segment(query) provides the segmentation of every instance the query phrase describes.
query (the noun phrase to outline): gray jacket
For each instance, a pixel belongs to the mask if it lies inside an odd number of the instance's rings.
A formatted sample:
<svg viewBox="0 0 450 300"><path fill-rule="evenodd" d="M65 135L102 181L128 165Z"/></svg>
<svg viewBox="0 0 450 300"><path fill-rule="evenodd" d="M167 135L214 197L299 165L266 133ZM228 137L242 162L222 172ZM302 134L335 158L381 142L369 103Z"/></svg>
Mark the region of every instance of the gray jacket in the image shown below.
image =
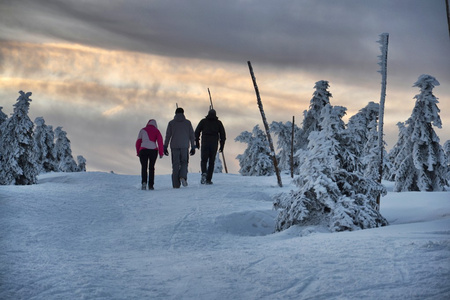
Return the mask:
<svg viewBox="0 0 450 300"><path fill-rule="evenodd" d="M170 141L170 148L189 148L189 142L192 149L195 147L195 142L194 131L192 125L190 121L186 119L183 113L179 113L175 115L174 119L169 122L167 127L165 139L164 143L164 147L167 148Z"/></svg>

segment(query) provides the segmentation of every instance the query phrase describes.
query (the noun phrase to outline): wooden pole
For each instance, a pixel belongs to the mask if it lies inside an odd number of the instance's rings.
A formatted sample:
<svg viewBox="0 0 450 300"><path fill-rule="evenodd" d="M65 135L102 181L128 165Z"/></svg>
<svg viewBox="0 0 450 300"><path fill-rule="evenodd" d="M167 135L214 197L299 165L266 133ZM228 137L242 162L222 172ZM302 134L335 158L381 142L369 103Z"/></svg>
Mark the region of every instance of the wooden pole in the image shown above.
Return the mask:
<svg viewBox="0 0 450 300"><path fill-rule="evenodd" d="M293 116L292 123L292 129L291 146L291 151L290 162L291 178L295 177L294 176L294 132L295 126L294 124L295 120L295 116Z"/></svg>
<svg viewBox="0 0 450 300"><path fill-rule="evenodd" d="M449 0L446 0L446 4L447 20L448 24L449 38L450 36L450 13Z"/></svg>
<svg viewBox="0 0 450 300"><path fill-rule="evenodd" d="M378 130L378 139L379 161L379 177L378 179L381 184L383 173L383 162L384 142L383 137L384 113L386 93L387 77L387 57L388 51L389 33L384 33L380 35L380 41L382 52L380 59L380 63L381 68L380 72L382 76L381 94L380 98ZM376 202L378 211L380 208L380 201L381 195L378 195Z"/></svg>
<svg viewBox="0 0 450 300"><path fill-rule="evenodd" d="M252 79L257 99L258 106L261 114L264 126L266 131L267 137L269 144L272 158L279 186L282 187L282 183L280 174L277 161L273 144L269 129L269 126L266 119L264 111L262 102L260 96L259 91L254 74L252 66L250 61L248 61L248 65Z"/></svg>
<svg viewBox="0 0 450 300"><path fill-rule="evenodd" d="M227 166L226 164L225 157L223 151L220 153L222 153L222 157L224 165L225 171L227 174L228 172ZM213 104L211 94L209 89L208 87L208 91L210 102L210 109L213 109Z"/></svg>

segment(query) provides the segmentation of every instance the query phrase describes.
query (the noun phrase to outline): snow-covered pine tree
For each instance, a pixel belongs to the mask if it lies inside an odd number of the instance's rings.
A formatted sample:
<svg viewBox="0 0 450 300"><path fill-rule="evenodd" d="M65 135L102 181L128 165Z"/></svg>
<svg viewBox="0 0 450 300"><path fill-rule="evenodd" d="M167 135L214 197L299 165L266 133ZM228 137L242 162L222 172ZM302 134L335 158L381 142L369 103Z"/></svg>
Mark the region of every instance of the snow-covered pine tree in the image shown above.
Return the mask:
<svg viewBox="0 0 450 300"><path fill-rule="evenodd" d="M221 153L217 152L215 160L214 171L214 173L222 173L223 171L223 167L222 162L220 158L220 154Z"/></svg>
<svg viewBox="0 0 450 300"><path fill-rule="evenodd" d="M46 125L43 117L37 117L35 120L35 125L34 138L37 146L36 151L37 157L37 161L40 167L40 172L58 172L58 167L56 161L55 149L54 134L52 126Z"/></svg>
<svg viewBox="0 0 450 300"><path fill-rule="evenodd" d="M302 131L301 148L306 150L308 142L308 137L311 132L314 131L320 130L320 125L321 118L320 114L323 107L330 103L330 99L333 95L327 90L329 87L328 81L322 80L316 82L314 88L316 89L310 102L309 110L304 110L304 118L302 124Z"/></svg>
<svg viewBox="0 0 450 300"><path fill-rule="evenodd" d="M269 146L267 138L264 132L256 125L251 132L245 131L235 138L235 141L248 144L246 149L243 154L240 154L236 157L239 161L240 168L239 173L245 176L270 176L274 174L274 169L273 162L270 155L271 152Z"/></svg>
<svg viewBox="0 0 450 300"><path fill-rule="evenodd" d="M374 128L369 128L369 124L373 124L373 121L377 122L378 118L379 110L379 103L369 102L366 107L362 109L356 114L349 119L347 126L348 135L352 140L351 147L354 154L361 158L364 156L364 149L367 144L369 136L369 132ZM359 168L358 169L360 171L364 171Z"/></svg>
<svg viewBox="0 0 450 300"><path fill-rule="evenodd" d="M444 144L443 149L447 159L447 181L450 185L450 140L447 140Z"/></svg>
<svg viewBox="0 0 450 300"><path fill-rule="evenodd" d="M83 156L79 155L78 157L77 155L77 160L78 164L77 168L77 172L86 172L86 160Z"/></svg>
<svg viewBox="0 0 450 300"><path fill-rule="evenodd" d="M402 150L407 141L408 137L407 129L404 122L397 122L397 126L399 130L398 139L396 143L387 156L387 158L391 167L390 167L389 171L384 173L383 178L390 181L395 181L396 171L400 168L399 164L406 158L402 155L407 155L408 153Z"/></svg>
<svg viewBox="0 0 450 300"><path fill-rule="evenodd" d="M0 106L0 142L1 144L2 134L2 130L3 132L2 125L7 119L9 117L2 111L3 107ZM2 156L3 146L2 148L0 144L0 183L1 181L2 183L1 175L2 177L2 172L1 170L3 170L2 163Z"/></svg>
<svg viewBox="0 0 450 300"><path fill-rule="evenodd" d="M29 107L32 100L30 98L31 92L26 93L19 91L20 95L14 107L14 111L11 117L2 123L2 133L0 146L3 150L1 159L2 168L0 176L1 184L6 185L12 184L19 185L28 185L36 183L39 170L36 158L36 148L33 136L33 123L28 116Z"/></svg>
<svg viewBox="0 0 450 300"><path fill-rule="evenodd" d="M2 111L3 107L0 106L0 126L7 120L8 116ZM0 133L1 135L1 131Z"/></svg>
<svg viewBox="0 0 450 300"><path fill-rule="evenodd" d="M280 211L277 220L277 231L284 230L294 225L313 225L326 226L331 232L371 228L386 225L386 221L377 210L376 199L380 193L385 193L384 187L374 180L366 178L357 172L348 171L348 167L352 165L354 158L349 151L342 118L345 114L345 107L334 107L328 104L323 109L321 113L320 131L311 132L307 149L304 153L300 167L300 175L294 180L299 190L279 194L274 197L274 208Z"/></svg>
<svg viewBox="0 0 450 300"><path fill-rule="evenodd" d="M273 121L270 126L270 130L276 135L277 139L277 148L279 149L279 153L277 155L278 161L278 165L281 170L285 172L290 172L291 149L292 135L292 122L286 122L286 123ZM299 148L298 142L301 130L294 123L294 153L296 153ZM298 168L299 164L297 155L294 158L294 172L298 172Z"/></svg>
<svg viewBox="0 0 450 300"><path fill-rule="evenodd" d="M60 126L55 129L55 134L56 138L55 147L56 157L58 164L58 170L62 172L77 172L77 165L73 158L71 148L70 141L67 137L67 134Z"/></svg>
<svg viewBox="0 0 450 300"><path fill-rule="evenodd" d="M433 88L440 83L432 76L423 73L413 85L420 88L420 94L415 96L416 102L410 118L406 121L405 136L400 138L405 141L394 164L399 167L396 172L394 191L442 191L447 184L446 174L447 172L447 164L444 152L437 135L432 126L441 127L441 120L439 114L440 110L437 106L438 100L433 94Z"/></svg>

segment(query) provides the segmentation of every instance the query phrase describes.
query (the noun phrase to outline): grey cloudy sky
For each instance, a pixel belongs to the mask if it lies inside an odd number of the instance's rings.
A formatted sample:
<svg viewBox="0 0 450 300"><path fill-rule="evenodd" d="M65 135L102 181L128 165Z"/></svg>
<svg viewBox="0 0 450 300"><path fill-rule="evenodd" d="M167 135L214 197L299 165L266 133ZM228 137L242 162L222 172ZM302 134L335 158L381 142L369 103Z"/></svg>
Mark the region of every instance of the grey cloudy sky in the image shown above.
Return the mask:
<svg viewBox="0 0 450 300"><path fill-rule="evenodd" d="M397 137L396 122L407 120L414 105L413 97L419 92L411 86L424 73L437 77L441 84L436 90L444 128L437 132L443 142L450 138L450 44L444 0L376 0L324 0L276 1L262 0L210 1L64 0L2 0L0 4L0 104L5 112L10 112L20 89L33 92L30 114L35 117L43 115L48 125L63 126L71 140L74 155L81 154L87 158L89 170L115 171L130 174L139 174L133 147L137 132L149 118L156 118L164 136L166 123L172 118L175 102L185 107L186 114L195 126L206 113L207 88L211 88L214 98L220 101L216 106L228 132L227 148L232 172L239 170L234 158L246 148L233 140L239 133L261 123L246 62L252 61L269 121L289 121L294 113L299 121L308 105L316 80L329 80L332 104L346 106L350 117L370 101L379 102L381 76L378 72L379 34L387 31L390 35L388 62L388 89L386 109L386 137L391 148ZM157 164L157 171L167 173L170 168L169 158ZM191 171L198 172L198 155L191 160Z"/></svg>

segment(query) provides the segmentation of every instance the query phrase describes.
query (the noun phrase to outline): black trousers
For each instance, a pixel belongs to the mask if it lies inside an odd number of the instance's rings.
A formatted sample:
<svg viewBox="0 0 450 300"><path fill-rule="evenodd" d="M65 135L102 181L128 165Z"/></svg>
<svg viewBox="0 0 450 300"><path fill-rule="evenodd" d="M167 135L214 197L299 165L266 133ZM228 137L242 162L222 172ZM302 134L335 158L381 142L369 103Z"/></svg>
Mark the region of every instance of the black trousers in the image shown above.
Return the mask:
<svg viewBox="0 0 450 300"><path fill-rule="evenodd" d="M206 179L207 181L211 181L213 175L215 163L215 160L218 148L218 142L216 141L217 142L212 142L202 143L201 148L201 172L207 174Z"/></svg>
<svg viewBox="0 0 450 300"><path fill-rule="evenodd" d="M153 187L154 183L154 177L155 165L158 153L158 149L143 149L139 152L139 156L141 165L141 176L142 182L143 184L147 184L147 177L148 179L148 184L149 188ZM147 174L147 167L148 169L148 177Z"/></svg>

